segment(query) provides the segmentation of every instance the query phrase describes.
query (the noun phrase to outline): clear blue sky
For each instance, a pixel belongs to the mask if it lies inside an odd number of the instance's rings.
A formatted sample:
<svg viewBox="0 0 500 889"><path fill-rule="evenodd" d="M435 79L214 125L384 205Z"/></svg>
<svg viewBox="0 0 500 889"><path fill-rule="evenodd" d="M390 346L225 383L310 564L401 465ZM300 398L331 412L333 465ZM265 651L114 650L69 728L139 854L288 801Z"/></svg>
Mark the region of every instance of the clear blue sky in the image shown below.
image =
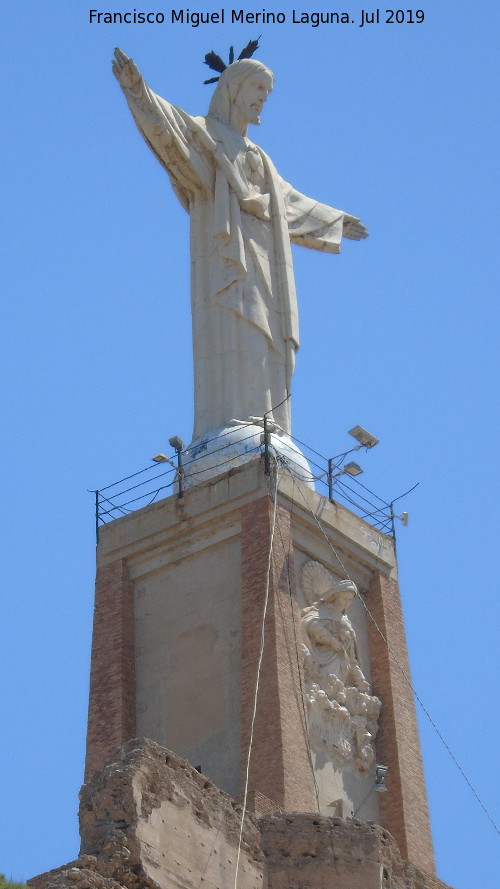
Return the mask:
<svg viewBox="0 0 500 889"><path fill-rule="evenodd" d="M83 773L94 573L93 498L88 492L145 466L174 433L189 441L193 423L187 217L170 190L170 183L136 131L109 64L115 44L134 57L153 89L192 113L205 113L210 95L202 56L211 48L224 54L262 33L260 57L276 72L275 89L252 136L272 157L281 174L303 192L361 217L372 233L365 243L347 243L340 257L294 249L302 334L293 394L294 434L328 456L348 447L347 429L359 422L380 437L378 448L360 457L366 484L389 501L418 481L420 485L400 506L410 512L410 526L397 528L400 577L415 688L489 811L500 822L498 787L498 469L494 451L498 440L498 226L497 3L440 0L423 4L424 23L385 24L358 27L361 5L346 5L356 24L311 26L291 23L292 4L267 4L266 11L284 11L289 21L280 25L90 25L87 4L17 2L2 13L4 222L2 358L3 572L1 669L2 685L0 870L20 880L73 859L78 853L77 796ZM499 837L424 716L420 724L439 876L457 889L497 889ZM171 7L135 4L138 10L170 12Z"/></svg>

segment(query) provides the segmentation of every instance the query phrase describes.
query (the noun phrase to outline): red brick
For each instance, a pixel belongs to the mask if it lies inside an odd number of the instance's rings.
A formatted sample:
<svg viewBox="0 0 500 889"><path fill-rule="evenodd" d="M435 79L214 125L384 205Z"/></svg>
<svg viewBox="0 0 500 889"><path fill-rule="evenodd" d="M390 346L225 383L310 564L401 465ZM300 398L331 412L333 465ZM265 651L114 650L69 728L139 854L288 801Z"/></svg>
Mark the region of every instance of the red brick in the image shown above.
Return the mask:
<svg viewBox="0 0 500 889"><path fill-rule="evenodd" d="M387 793L379 795L381 823L394 836L403 856L428 873L435 874L435 866L427 799L413 692L405 676L411 678L400 596L397 583L375 571L367 599L368 608L385 638L385 642L372 621L368 619L368 633L370 654L372 690L383 701L376 744L378 762L388 765Z"/></svg>
<svg viewBox="0 0 500 889"><path fill-rule="evenodd" d="M258 695L250 768L249 789L272 800L281 811L314 811L316 807L313 781L304 723L305 712L302 694L301 657L298 652L294 629L299 634L300 619L296 599L290 531L290 513L278 507L273 547L265 628L265 640ZM245 507L242 518L242 679L241 706L242 748L241 771L244 785L255 692L272 527L273 503L267 495Z"/></svg>
<svg viewBox="0 0 500 889"><path fill-rule="evenodd" d="M101 769L123 742L135 736L135 675L133 590L125 560L118 560L97 570L96 580L89 702L85 782Z"/></svg>

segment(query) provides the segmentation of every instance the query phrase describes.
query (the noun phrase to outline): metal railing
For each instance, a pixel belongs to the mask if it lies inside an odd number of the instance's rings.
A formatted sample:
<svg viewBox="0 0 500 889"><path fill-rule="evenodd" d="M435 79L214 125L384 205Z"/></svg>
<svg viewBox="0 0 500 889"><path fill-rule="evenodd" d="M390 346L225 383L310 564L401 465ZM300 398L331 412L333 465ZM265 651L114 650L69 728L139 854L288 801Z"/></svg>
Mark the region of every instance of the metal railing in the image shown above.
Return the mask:
<svg viewBox="0 0 500 889"><path fill-rule="evenodd" d="M343 465L347 455L359 449L359 445L331 458L325 457L305 443L292 436L292 440L299 446L306 457L311 469L311 477L303 477L303 481L314 481L317 491L334 503L342 504L381 532L395 538L395 518L400 518L394 512L394 502L386 501L352 475ZM182 495L183 489L182 481L189 486L190 464L195 463L197 458L183 460L181 485L179 485L178 464L178 455L175 451L171 456L162 456L163 462L155 462L134 473L93 492L95 496L95 523L97 540L101 525L142 508L175 492ZM265 423L260 450L267 471L272 450L271 437L266 435ZM219 449L220 465L230 469L231 460L227 460L224 446ZM289 468L286 458L278 453L275 457L277 462L285 471ZM414 489L415 485L395 500L400 499Z"/></svg>

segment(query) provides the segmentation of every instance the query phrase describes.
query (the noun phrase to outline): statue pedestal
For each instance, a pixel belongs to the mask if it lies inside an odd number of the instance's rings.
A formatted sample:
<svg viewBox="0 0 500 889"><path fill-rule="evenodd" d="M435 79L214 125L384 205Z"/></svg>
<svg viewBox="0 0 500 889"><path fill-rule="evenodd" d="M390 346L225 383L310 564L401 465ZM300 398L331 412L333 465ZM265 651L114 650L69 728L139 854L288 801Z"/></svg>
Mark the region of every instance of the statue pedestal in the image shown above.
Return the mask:
<svg viewBox="0 0 500 889"><path fill-rule="evenodd" d="M184 488L188 488L215 478L244 465L264 453L264 438L263 423L259 424L242 421L210 431L189 444L184 454ZM275 430L269 433L269 449L271 460L286 472L314 490L314 477L307 460L289 436L277 430L274 424L269 425Z"/></svg>
<svg viewBox="0 0 500 889"><path fill-rule="evenodd" d="M87 748L86 781L99 771L122 743L136 736L146 737L184 757L234 799L244 791L252 714L257 703L249 776L250 797L266 798L273 810L287 812L318 812L327 815L348 815L363 804L358 817L377 822L393 834L404 856L430 874L434 866L421 758L412 692L357 596L349 608L349 619L356 635L360 667L373 692L382 702L372 764L363 771L354 762L338 763L317 740L322 729L309 721L300 614L307 604L301 585L304 565L313 560L324 566L336 582L345 578L337 553L407 675L409 671L397 582L394 542L342 506L334 504L277 466L278 491L275 508L273 477L265 476L261 459L252 459L246 465L186 489L183 497L173 496L102 526L99 540ZM387 794L372 793L375 761L388 766ZM269 594L264 626L264 643L257 698L256 687L267 588Z"/></svg>

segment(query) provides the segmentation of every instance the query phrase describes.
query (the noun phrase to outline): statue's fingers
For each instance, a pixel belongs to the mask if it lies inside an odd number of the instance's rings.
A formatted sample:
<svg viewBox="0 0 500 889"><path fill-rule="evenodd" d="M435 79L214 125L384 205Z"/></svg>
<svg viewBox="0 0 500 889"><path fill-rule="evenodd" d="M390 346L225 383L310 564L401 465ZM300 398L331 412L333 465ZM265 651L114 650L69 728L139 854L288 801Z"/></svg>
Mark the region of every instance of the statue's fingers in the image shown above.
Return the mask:
<svg viewBox="0 0 500 889"><path fill-rule="evenodd" d="M119 66L114 60L112 63L112 69L113 73L119 82L121 79L121 74L122 70Z"/></svg>
<svg viewBox="0 0 500 889"><path fill-rule="evenodd" d="M350 225L348 231L348 236L354 239L361 239L367 237L368 234L366 228L362 223L357 222Z"/></svg>
<svg viewBox="0 0 500 889"><path fill-rule="evenodd" d="M119 48L115 47L114 51L114 55L117 62L122 67L129 61L129 57Z"/></svg>

